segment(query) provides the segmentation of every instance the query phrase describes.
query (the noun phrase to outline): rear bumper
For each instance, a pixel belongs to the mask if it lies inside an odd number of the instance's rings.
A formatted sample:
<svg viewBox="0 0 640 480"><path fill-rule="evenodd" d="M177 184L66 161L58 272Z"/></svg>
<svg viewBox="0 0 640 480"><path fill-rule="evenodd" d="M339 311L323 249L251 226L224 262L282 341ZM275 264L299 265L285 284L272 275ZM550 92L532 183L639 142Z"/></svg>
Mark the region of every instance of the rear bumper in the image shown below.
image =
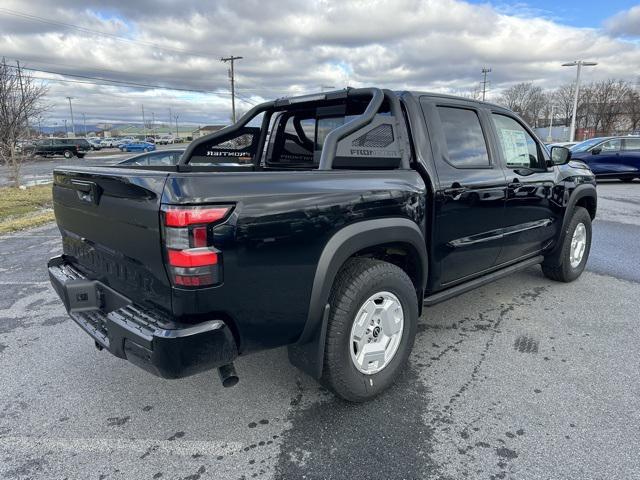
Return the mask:
<svg viewBox="0 0 640 480"><path fill-rule="evenodd" d="M68 262L64 255L50 259L48 266L51 283L63 302L71 318L102 347L107 349L116 356L125 359L154 374L164 378L180 378L230 363L238 356L236 343L230 330L223 320L211 320L193 325L176 323L161 312L133 304L130 300L98 281L88 279Z"/></svg>

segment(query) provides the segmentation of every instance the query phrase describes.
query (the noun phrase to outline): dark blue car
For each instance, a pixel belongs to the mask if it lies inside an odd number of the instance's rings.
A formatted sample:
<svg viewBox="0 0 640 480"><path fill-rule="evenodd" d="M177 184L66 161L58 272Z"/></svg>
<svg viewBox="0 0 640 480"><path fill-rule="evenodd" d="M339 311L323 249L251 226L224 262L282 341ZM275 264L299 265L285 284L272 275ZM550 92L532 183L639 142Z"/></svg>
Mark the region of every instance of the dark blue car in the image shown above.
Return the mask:
<svg viewBox="0 0 640 480"><path fill-rule="evenodd" d="M630 182L635 178L640 178L640 136L629 136L625 137L602 137L590 139L571 147L572 157L585 163L589 166L597 178L605 179L610 178Z"/></svg>

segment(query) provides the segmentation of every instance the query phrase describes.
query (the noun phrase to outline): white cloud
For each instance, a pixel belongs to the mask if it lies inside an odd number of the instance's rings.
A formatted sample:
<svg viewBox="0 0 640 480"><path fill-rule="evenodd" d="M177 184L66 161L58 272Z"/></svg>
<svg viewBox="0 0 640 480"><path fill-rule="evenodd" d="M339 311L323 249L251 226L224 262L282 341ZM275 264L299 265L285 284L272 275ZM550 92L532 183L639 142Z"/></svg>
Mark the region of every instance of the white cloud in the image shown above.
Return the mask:
<svg viewBox="0 0 640 480"><path fill-rule="evenodd" d="M52 118L67 116L65 95L74 95L74 110L84 111L93 119L139 119L141 106L163 118L170 106L187 122L212 123L229 119L228 67L218 59L231 54L244 56L236 65L239 94L253 100L318 90L321 85L343 86L379 85L385 87L458 92L478 87L481 66L492 66L490 78L494 92L514 82L532 81L549 88L572 80L574 73L559 64L576 59L595 60L599 65L585 73L585 81L614 77L632 80L636 70L628 67L640 65L640 45L596 29L569 27L558 22L544 12L508 10L454 0L283 0L266 2L259 0L202 2L184 0L177 9L173 2L152 1L92 0L82 3L71 0L57 0L55 10L45 0L5 0L3 8L25 12L58 22L71 23L133 40L129 42L0 13L0 55L23 60L34 68L191 89L224 92L220 95L188 94L158 89L136 90L71 83L51 83ZM640 8L636 7L608 21L607 29L632 34L623 22L640 26Z"/></svg>
<svg viewBox="0 0 640 480"><path fill-rule="evenodd" d="M620 12L608 19L605 23L605 27L614 35L627 36L640 36L640 4L625 11Z"/></svg>

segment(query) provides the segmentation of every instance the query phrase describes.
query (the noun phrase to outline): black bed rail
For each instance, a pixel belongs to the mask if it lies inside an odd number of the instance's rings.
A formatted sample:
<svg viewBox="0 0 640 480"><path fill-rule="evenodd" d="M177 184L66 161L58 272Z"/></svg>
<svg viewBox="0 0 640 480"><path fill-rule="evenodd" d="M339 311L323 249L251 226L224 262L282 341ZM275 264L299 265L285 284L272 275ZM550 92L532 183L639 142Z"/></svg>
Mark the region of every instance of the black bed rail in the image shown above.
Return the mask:
<svg viewBox="0 0 640 480"><path fill-rule="evenodd" d="M205 136L191 142L180 159L177 165L187 165L191 159L196 148L201 145L214 141L223 142L232 138L254 118L261 113L265 113L262 123L258 148L254 160L254 166L258 166L263 152L269 123L273 113L298 107L302 108L307 107L311 104L357 97L371 97L365 111L359 116L330 132L325 138L318 169L323 170L332 170L333 161L336 155L337 146L339 141L371 123L380 109L385 99L389 102L391 114L395 118L396 130L401 148L401 162L402 168L409 168L409 154L408 149L402 147L408 137L404 123L399 98L393 91L370 87L372 88L352 88L295 97L288 97L262 103L252 108L235 123L216 132Z"/></svg>

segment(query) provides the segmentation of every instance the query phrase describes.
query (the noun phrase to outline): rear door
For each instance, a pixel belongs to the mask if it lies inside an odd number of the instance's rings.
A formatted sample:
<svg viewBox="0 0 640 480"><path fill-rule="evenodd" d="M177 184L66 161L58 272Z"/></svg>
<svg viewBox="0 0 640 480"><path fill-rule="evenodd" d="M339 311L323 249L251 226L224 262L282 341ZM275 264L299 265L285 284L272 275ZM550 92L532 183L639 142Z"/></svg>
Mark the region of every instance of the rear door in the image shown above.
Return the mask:
<svg viewBox="0 0 640 480"><path fill-rule="evenodd" d="M640 178L640 138L624 138L620 155L622 157L622 161L629 169L630 173L635 174Z"/></svg>
<svg viewBox="0 0 640 480"><path fill-rule="evenodd" d="M524 124L520 120L506 112L491 112L492 124L495 130L496 140L507 180L507 195L505 207L503 247L496 263L500 265L537 253L552 240L559 225L558 221L562 212L552 201L553 188L555 183L555 170L548 167L546 151Z"/></svg>
<svg viewBox="0 0 640 480"><path fill-rule="evenodd" d="M486 111L468 102L422 96L421 103L427 122L439 184L438 189L435 193L434 231L432 237L434 241L433 250L434 264L440 267L438 286L443 287L492 268L496 262L501 246L506 187L506 180L490 139L491 131L487 126L488 119Z"/></svg>
<svg viewBox="0 0 640 480"><path fill-rule="evenodd" d="M103 167L75 167L71 169L55 169L54 174L53 196L56 219L62 235L64 253L68 260L84 272L89 278L101 281L138 303L170 309L171 303L170 287L163 260L160 230L160 204L167 173L163 172Z"/></svg>

